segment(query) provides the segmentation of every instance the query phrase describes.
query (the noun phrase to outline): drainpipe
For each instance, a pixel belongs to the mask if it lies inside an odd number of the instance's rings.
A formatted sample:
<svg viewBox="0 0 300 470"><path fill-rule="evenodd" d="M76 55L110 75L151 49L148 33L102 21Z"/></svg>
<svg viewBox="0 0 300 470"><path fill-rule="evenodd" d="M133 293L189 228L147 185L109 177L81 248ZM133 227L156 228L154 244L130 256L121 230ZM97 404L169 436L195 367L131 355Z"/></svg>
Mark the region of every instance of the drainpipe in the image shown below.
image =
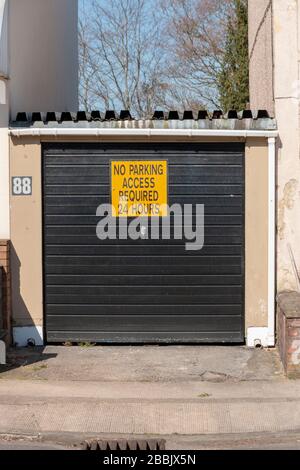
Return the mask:
<svg viewBox="0 0 300 470"><path fill-rule="evenodd" d="M269 156L268 160L269 170L269 186L268 191L269 197L268 230L268 346L275 346L275 290L276 246L275 247L276 239L276 226L275 217L276 211L275 207L276 197L276 140L273 136L268 139L268 152Z"/></svg>

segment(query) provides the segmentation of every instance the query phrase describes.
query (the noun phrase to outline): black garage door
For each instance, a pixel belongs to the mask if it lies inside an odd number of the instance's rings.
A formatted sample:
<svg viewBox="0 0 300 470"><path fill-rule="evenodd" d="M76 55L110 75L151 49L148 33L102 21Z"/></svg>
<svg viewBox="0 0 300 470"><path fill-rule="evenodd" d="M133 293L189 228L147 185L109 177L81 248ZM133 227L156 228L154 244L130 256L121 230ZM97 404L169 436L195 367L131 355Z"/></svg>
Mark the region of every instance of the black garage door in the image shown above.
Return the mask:
<svg viewBox="0 0 300 470"><path fill-rule="evenodd" d="M44 297L46 338L48 342L78 341L107 342L244 342L244 145L235 143L209 144L121 143L80 144L45 144L43 149L44 209ZM110 203L110 161L123 160L168 160L169 203L205 204L205 245L201 251L185 251L185 240L112 240L100 241L96 236L96 226L100 219L96 217L96 210L100 203Z"/></svg>

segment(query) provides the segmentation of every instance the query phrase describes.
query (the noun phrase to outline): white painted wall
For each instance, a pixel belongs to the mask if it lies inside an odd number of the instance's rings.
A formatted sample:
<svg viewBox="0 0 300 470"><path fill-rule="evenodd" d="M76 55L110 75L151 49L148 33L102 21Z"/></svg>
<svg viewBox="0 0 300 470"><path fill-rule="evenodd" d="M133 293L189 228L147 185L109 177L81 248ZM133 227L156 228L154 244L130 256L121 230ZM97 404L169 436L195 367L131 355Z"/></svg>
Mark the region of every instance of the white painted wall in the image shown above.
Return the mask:
<svg viewBox="0 0 300 470"><path fill-rule="evenodd" d="M77 36L78 4L77 0L9 0L9 51L10 61L9 65L10 85L10 110L13 118L18 111L52 111L77 110L78 104L78 45Z"/></svg>
<svg viewBox="0 0 300 470"><path fill-rule="evenodd" d="M9 220L9 148L8 125L9 116L8 95L8 84L5 80L0 78L0 239L10 239Z"/></svg>
<svg viewBox="0 0 300 470"><path fill-rule="evenodd" d="M9 161L8 128L9 118L14 119L17 112L78 110L78 42L77 35L78 13L78 0L0 0L0 239L10 239L9 218ZM2 77L8 76L8 81Z"/></svg>
<svg viewBox="0 0 300 470"><path fill-rule="evenodd" d="M8 0L0 0L0 239L8 239L10 234L9 229L9 152L8 133L9 107L8 100L9 98L8 83L4 77L6 77L8 73L8 45L7 41L8 33L7 27L8 11Z"/></svg>
<svg viewBox="0 0 300 470"><path fill-rule="evenodd" d="M8 4L8 0L0 0L0 76L6 76L8 72L8 50L7 43L8 37L7 24Z"/></svg>

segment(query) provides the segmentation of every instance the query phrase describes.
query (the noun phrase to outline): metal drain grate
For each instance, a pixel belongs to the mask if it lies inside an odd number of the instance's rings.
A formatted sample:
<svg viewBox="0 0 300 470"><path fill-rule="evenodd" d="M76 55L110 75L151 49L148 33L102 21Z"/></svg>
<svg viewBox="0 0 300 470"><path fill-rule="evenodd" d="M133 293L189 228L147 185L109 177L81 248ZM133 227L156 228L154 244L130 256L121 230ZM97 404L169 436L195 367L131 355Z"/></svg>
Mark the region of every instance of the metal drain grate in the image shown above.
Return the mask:
<svg viewBox="0 0 300 470"><path fill-rule="evenodd" d="M85 441L82 445L82 450L91 451L134 451L153 450L151 451L160 450L165 450L165 440L153 440L99 440Z"/></svg>

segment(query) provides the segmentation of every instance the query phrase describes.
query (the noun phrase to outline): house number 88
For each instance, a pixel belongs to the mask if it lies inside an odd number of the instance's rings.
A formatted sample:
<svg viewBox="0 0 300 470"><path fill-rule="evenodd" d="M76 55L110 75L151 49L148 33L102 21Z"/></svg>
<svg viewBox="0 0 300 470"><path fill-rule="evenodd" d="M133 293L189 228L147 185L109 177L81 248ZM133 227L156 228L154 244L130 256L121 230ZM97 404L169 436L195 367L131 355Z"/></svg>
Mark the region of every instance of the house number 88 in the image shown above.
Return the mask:
<svg viewBox="0 0 300 470"><path fill-rule="evenodd" d="M32 178L30 177L13 177L12 180L12 194L18 196L23 195L27 196L32 194Z"/></svg>

